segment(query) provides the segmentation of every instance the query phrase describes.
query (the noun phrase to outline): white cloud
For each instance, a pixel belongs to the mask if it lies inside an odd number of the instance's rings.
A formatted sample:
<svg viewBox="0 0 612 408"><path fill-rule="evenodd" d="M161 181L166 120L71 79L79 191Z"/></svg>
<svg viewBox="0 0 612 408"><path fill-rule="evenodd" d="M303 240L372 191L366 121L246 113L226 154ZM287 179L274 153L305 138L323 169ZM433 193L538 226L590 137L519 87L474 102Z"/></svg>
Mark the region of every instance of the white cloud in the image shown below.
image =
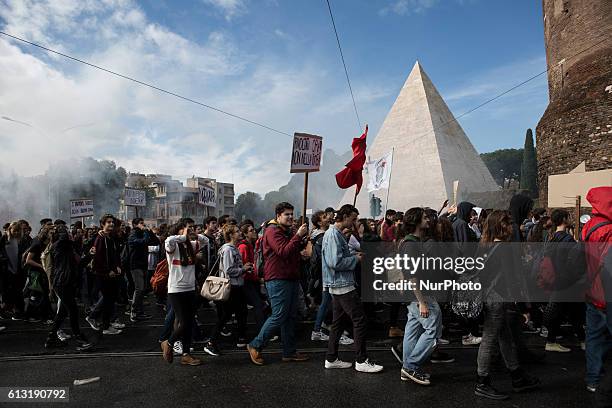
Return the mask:
<svg viewBox="0 0 612 408"><path fill-rule="evenodd" d="M387 6L381 9L379 12L380 15L385 16L391 13L396 14L402 16L408 15L416 13L421 13L430 8L434 7L440 0L394 0Z"/></svg>
<svg viewBox="0 0 612 408"><path fill-rule="evenodd" d="M224 16L227 21L229 21L236 17L243 15L247 12L246 2L243 0L203 0L204 3L212 6L219 10Z"/></svg>

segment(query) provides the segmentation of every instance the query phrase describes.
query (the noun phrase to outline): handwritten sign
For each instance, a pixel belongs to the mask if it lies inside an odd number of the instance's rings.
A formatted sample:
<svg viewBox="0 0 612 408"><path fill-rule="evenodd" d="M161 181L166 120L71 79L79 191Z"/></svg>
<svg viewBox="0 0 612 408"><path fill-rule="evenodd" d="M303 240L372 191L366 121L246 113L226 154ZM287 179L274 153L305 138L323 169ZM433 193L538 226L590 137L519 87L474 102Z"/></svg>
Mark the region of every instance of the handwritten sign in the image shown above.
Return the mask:
<svg viewBox="0 0 612 408"><path fill-rule="evenodd" d="M204 186L199 187L198 202L203 205L210 207L216 207L216 193L214 189L210 187Z"/></svg>
<svg viewBox="0 0 612 408"><path fill-rule="evenodd" d="M290 173L318 172L320 169L320 165L322 153L322 137L303 133L295 133L294 135Z"/></svg>
<svg viewBox="0 0 612 408"><path fill-rule="evenodd" d="M146 192L143 190L129 188L125 188L124 200L126 206L131 206L146 207Z"/></svg>
<svg viewBox="0 0 612 408"><path fill-rule="evenodd" d="M94 205L93 200L89 199L80 199L76 200L70 200L70 218L78 218L89 217L94 215Z"/></svg>

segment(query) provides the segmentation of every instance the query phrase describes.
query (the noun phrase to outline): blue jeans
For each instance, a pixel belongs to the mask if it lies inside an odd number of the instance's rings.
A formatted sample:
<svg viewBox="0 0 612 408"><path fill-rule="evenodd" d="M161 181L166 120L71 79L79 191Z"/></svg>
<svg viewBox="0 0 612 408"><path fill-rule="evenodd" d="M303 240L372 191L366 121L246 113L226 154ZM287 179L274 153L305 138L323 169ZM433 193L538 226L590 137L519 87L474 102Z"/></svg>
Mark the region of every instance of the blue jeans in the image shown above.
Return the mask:
<svg viewBox="0 0 612 408"><path fill-rule="evenodd" d="M442 328L441 319L441 311L437 301L428 298L427 303L430 315L426 318L421 317L419 309L418 302L412 302L407 306L408 314L403 343L403 368L410 370L417 370L425 363L433 351L436 345L436 339L440 337Z"/></svg>
<svg viewBox="0 0 612 408"><path fill-rule="evenodd" d="M600 382L605 355L611 350L612 342L609 337L612 335L612 316L608 315L591 304L587 302L586 315L586 329L585 333L586 357L586 384L597 384ZM609 306L608 311L612 310Z"/></svg>
<svg viewBox="0 0 612 408"><path fill-rule="evenodd" d="M321 326L324 320L328 310L329 304L331 303L332 299L331 295L328 290L323 290L321 303L317 312L314 328L314 331L321 331Z"/></svg>
<svg viewBox="0 0 612 408"><path fill-rule="evenodd" d="M266 345L269 340L280 327L283 349L283 357L289 357L296 354L295 333L295 324L297 319L297 315L299 298L299 282L290 280L272 280L265 283L272 311L271 315L264 323L259 333L250 344L251 347L260 350Z"/></svg>

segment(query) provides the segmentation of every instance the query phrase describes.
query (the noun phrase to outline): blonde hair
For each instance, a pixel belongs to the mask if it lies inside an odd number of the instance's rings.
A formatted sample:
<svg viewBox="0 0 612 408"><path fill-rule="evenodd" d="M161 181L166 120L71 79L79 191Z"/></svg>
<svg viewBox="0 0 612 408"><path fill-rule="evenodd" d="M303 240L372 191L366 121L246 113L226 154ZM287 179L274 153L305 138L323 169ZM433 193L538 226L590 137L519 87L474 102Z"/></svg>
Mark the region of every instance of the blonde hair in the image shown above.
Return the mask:
<svg viewBox="0 0 612 408"><path fill-rule="evenodd" d="M238 226L230 224L225 224L222 229L224 241L228 244L231 240L231 237L233 233L239 232Z"/></svg>

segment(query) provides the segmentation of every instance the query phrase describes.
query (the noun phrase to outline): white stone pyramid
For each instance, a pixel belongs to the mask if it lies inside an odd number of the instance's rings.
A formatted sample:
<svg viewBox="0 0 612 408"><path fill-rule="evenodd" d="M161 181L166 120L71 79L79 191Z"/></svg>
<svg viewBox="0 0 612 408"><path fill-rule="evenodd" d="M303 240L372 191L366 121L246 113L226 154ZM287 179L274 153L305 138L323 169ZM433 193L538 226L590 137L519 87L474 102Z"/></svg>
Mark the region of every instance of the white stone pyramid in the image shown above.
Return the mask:
<svg viewBox="0 0 612 408"><path fill-rule="evenodd" d="M394 154L388 207L402 212L414 206L425 206L438 209L447 197L452 205L453 198L453 182L458 180L458 201L464 193L475 192L495 191L499 189L488 169L431 81L417 61L382 125L374 141L369 140L368 158L374 161L394 149ZM364 169L364 183L356 203L362 217L370 213L369 194L367 190L368 177ZM352 203L355 191L354 187L347 190L340 204ZM383 189L373 193L381 199L384 212L387 195L387 190Z"/></svg>

